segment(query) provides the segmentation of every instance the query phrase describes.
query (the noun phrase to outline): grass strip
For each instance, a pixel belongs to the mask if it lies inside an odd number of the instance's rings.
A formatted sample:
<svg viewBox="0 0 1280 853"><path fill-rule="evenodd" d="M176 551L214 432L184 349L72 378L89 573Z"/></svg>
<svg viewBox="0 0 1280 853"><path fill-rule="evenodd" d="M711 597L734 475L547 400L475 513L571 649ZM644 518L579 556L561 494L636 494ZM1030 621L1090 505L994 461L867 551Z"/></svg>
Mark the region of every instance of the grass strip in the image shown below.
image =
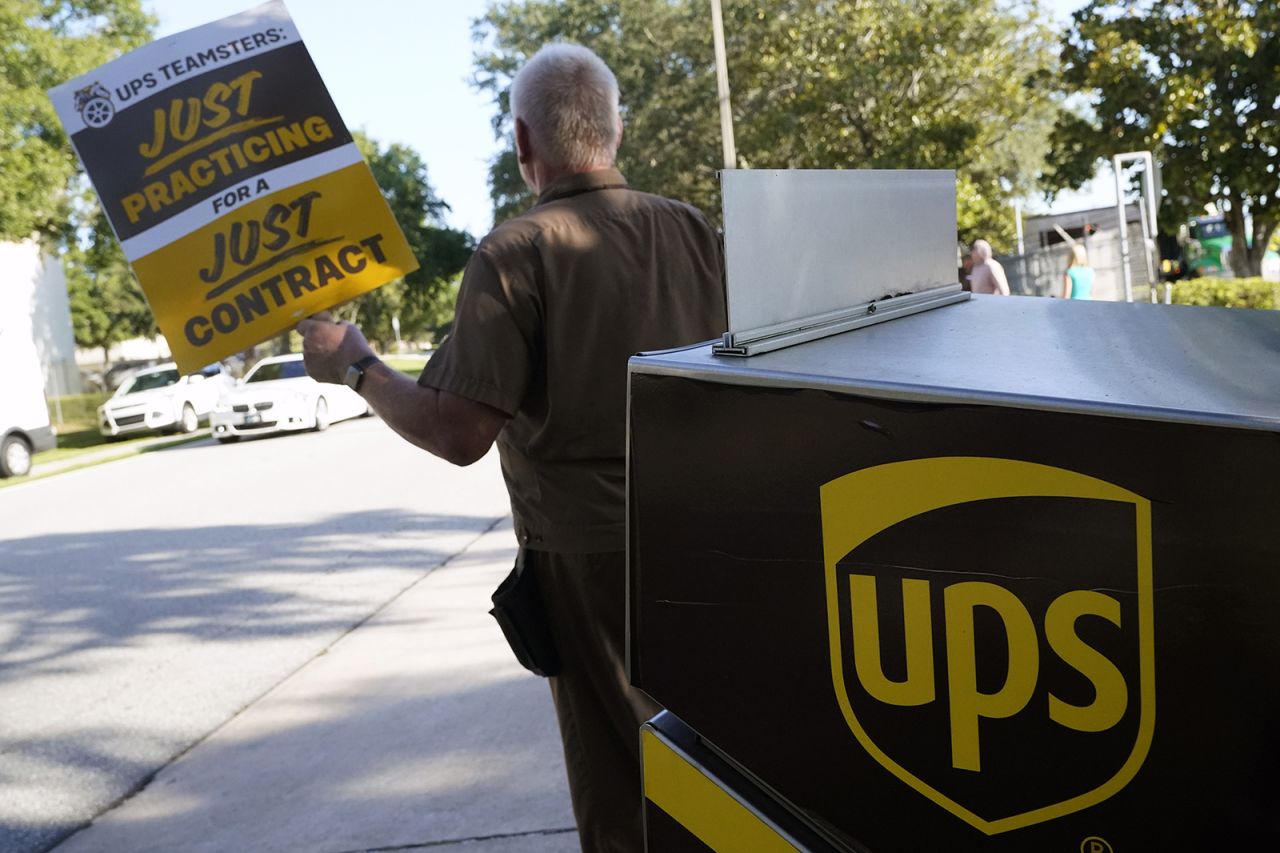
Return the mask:
<svg viewBox="0 0 1280 853"><path fill-rule="evenodd" d="M207 431L187 436L177 437L171 440L146 444L141 444L139 439L131 443L124 443L114 446L122 452L91 459L87 459L80 463L41 472L38 466L41 461L49 461L48 456L55 450L40 454L33 458L32 473L24 477L0 478L0 489L31 482L143 454L173 448L209 438ZM102 448L84 448L77 455Z"/></svg>

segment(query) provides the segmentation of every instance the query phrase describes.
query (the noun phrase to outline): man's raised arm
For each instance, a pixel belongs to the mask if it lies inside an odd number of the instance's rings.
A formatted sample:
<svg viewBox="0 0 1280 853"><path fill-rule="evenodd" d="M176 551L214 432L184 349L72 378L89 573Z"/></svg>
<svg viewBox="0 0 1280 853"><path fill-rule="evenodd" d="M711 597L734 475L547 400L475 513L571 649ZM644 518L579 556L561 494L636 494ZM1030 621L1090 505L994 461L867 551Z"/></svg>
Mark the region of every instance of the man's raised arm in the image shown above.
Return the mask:
<svg viewBox="0 0 1280 853"><path fill-rule="evenodd" d="M469 465L484 456L509 418L507 414L493 407L444 391L419 385L410 378L379 361L374 361L365 368L356 390L394 431L413 444L456 465ZM297 328L304 338L303 352L307 373L318 381L344 385L349 367L374 354L360 330L350 323L336 321L325 311L300 322Z"/></svg>

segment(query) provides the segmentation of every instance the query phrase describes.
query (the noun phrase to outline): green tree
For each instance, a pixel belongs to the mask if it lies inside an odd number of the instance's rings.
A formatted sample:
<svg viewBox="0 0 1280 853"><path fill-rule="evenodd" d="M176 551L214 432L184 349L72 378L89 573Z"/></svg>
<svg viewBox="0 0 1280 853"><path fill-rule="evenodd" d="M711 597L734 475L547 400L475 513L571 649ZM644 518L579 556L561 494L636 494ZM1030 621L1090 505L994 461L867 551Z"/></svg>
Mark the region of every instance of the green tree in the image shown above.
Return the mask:
<svg viewBox="0 0 1280 853"><path fill-rule="evenodd" d="M945 168L958 170L959 225L963 237L985 236L998 244L1011 242L1014 227L1009 202L1034 190L1057 107L1052 98L1055 63L1052 41L1034 3L1004 4L991 0L725 0L725 29L739 167L759 168ZM709 7L705 0L616 0L609 2L529 0L494 4L475 30L492 48L476 57L478 84L496 97L495 131L511 137L507 92L512 74L541 44L555 40L577 41L596 51L618 76L626 128L618 163L635 186L685 199L718 221L720 146ZM512 151L492 164L491 185L498 221L524 209L530 201L520 182Z"/></svg>
<svg viewBox="0 0 1280 853"><path fill-rule="evenodd" d="M5 0L0 6L0 239L26 239L34 233L65 233L72 193L67 188L78 168L74 153L46 95L46 90L69 80L148 40L153 21L142 9L140 0Z"/></svg>
<svg viewBox="0 0 1280 853"><path fill-rule="evenodd" d="M395 217L420 264L419 268L405 277L364 295L338 311L341 315L358 323L367 335L383 349L394 339L393 319L398 317L402 336L412 338L428 333L437 335L452 319L456 280L469 259L475 243L468 233L445 227L443 217L449 206L437 197L428 180L427 167L417 152L405 145L393 144L384 148L358 130L353 135Z"/></svg>
<svg viewBox="0 0 1280 853"><path fill-rule="evenodd" d="M85 215L86 227L83 240L72 241L63 256L74 336L78 346L102 348L104 369L109 366L109 349L115 343L141 336L154 337L158 332L153 315L112 231L96 202L91 202Z"/></svg>
<svg viewBox="0 0 1280 853"><path fill-rule="evenodd" d="M1280 3L1268 0L1097 0L1075 14L1062 51L1064 82L1084 98L1081 110L1060 117L1052 137L1053 182L1062 187L1077 187L1092 175L1098 161L1121 152L1150 149L1162 167L1165 195L1159 218L1169 231L1211 200L1224 210L1233 238L1232 265L1237 275L1258 275L1263 254L1278 223L1280 132L1277 110L1280 105Z"/></svg>

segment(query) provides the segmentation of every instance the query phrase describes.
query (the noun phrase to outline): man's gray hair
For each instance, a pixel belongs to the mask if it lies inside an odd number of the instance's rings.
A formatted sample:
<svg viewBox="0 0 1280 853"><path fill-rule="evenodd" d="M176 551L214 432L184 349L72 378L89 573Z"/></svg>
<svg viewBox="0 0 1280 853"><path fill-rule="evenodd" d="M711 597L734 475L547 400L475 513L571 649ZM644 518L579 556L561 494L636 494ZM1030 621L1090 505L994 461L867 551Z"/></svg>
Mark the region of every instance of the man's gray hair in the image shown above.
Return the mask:
<svg viewBox="0 0 1280 853"><path fill-rule="evenodd" d="M515 76L510 89L510 103L513 116L527 124L547 163L558 168L582 170L613 163L619 142L618 86L615 76L604 62L589 49L575 44L557 43L543 46Z"/></svg>
<svg viewBox="0 0 1280 853"><path fill-rule="evenodd" d="M972 245L972 251L982 263L991 260L993 253L989 242L983 239L977 239Z"/></svg>

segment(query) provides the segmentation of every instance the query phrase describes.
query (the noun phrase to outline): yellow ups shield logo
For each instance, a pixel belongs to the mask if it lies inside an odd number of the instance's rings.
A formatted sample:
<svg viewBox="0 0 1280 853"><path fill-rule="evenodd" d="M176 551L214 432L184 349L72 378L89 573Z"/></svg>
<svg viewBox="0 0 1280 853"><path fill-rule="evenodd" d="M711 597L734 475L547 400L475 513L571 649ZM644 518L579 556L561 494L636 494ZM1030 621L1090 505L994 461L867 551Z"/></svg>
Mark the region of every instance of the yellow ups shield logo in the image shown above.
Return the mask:
<svg viewBox="0 0 1280 853"><path fill-rule="evenodd" d="M836 697L853 735L878 763L925 797L987 834L1006 832L1086 809L1116 794L1135 776L1149 752L1155 718L1151 513L1148 499L1102 480L1050 466L995 458L946 457L887 464L848 474L821 487L821 498L831 665Z"/></svg>

